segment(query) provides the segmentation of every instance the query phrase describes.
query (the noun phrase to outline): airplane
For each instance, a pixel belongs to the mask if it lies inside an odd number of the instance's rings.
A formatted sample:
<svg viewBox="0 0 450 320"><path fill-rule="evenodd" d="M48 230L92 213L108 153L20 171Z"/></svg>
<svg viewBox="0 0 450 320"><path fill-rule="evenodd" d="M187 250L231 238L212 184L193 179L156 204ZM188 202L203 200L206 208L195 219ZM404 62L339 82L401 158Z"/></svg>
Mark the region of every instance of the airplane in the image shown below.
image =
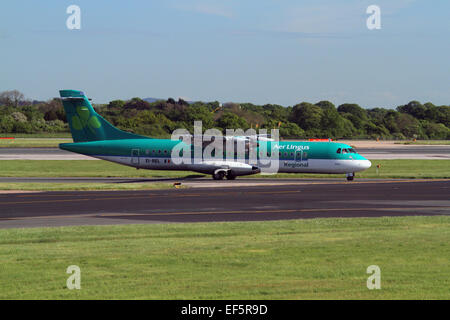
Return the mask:
<svg viewBox="0 0 450 320"><path fill-rule="evenodd" d="M171 157L172 152L177 145L185 143L179 140L163 139L156 139L120 130L108 122L95 111L86 95L82 91L74 90L60 90L60 94L74 143L60 143L59 148L65 150L141 169L160 170L175 170L192 171L211 175L216 180L232 180L239 176L261 173L260 156L257 165L248 163L248 149L245 157L240 157L235 153L233 159L202 158L190 163L176 164ZM346 174L347 180L352 182L356 172L362 171L371 167L371 162L359 154L349 145L335 142L269 141L274 139L266 139L270 145L266 150L271 156L273 152L278 152L276 159L279 173L307 173ZM185 147L193 149L193 145L185 145Z"/></svg>

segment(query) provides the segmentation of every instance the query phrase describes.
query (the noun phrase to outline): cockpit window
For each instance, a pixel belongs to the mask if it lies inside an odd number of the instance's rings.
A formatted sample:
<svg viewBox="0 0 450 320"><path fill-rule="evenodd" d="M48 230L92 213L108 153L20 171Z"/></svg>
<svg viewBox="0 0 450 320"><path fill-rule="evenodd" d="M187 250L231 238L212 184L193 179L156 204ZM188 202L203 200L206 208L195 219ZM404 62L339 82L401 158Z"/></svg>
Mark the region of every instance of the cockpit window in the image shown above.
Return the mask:
<svg viewBox="0 0 450 320"><path fill-rule="evenodd" d="M342 152L342 154L353 153L357 153L355 149L353 148L338 148L336 152L337 154L341 154Z"/></svg>

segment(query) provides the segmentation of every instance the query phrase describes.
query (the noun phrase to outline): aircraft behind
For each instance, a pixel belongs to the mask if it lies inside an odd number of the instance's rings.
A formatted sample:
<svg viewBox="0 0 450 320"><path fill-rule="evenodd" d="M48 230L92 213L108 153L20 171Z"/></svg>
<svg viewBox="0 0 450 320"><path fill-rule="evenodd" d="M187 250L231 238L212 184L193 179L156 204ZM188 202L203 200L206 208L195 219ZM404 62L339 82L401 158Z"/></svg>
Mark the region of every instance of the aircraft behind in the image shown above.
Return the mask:
<svg viewBox="0 0 450 320"><path fill-rule="evenodd" d="M194 147L179 140L163 139L156 139L119 130L95 112L89 100L82 91L72 90L61 90L60 94L74 143L65 143L58 145L61 149L141 169L162 170L178 170L199 172L212 175L213 179L220 180L225 178L232 180L238 176L249 175L259 173L267 166L267 158L272 167L276 167L276 173L339 173L346 174L348 180L353 180L356 172L365 170L371 166L371 162L360 155L351 146L341 143L329 142L277 141L267 138L260 138L255 151L257 157L254 163L250 162L249 138L241 136L236 137L235 142L243 141L246 147L242 154L233 149L229 155L226 149L220 155L213 152L211 156L206 156L202 152L199 157L195 152ZM192 151L187 161L180 163L174 159L173 154L181 155L186 151ZM264 158L259 143L265 143ZM182 150L181 154L177 151L181 145Z"/></svg>

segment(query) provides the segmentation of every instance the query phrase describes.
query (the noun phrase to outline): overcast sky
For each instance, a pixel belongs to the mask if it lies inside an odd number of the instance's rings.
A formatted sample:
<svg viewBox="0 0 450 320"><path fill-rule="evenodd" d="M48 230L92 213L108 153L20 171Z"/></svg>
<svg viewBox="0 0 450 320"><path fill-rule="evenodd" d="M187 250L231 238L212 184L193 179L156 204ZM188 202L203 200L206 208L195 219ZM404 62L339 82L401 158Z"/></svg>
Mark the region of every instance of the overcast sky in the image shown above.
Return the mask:
<svg viewBox="0 0 450 320"><path fill-rule="evenodd" d="M97 103L105 103L115 99L128 99L134 97L183 98L188 100L250 102L259 104L275 103L287 106L306 101L314 103L320 100L329 100L338 105L345 102L355 102L366 108L379 107L395 107L413 100L438 104L450 104L450 0L341 0L254 0L208 0L158 1L64 0L30 1L0 1L0 91L15 89L22 91L28 98L44 100L57 96L59 89L81 89ZM67 7L76 3L81 9L81 30L70 30L66 27ZM381 30L368 30L366 9L373 3L381 8Z"/></svg>

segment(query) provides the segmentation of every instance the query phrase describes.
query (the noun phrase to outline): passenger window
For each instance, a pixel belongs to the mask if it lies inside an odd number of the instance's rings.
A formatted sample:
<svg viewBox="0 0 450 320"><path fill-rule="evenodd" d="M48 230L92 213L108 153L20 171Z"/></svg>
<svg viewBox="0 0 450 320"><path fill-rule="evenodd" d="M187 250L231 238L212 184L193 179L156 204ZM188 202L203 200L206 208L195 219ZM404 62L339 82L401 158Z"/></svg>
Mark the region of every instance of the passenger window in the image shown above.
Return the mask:
<svg viewBox="0 0 450 320"><path fill-rule="evenodd" d="M341 152L341 148L338 148L337 151L338 154L342 153Z"/></svg>

